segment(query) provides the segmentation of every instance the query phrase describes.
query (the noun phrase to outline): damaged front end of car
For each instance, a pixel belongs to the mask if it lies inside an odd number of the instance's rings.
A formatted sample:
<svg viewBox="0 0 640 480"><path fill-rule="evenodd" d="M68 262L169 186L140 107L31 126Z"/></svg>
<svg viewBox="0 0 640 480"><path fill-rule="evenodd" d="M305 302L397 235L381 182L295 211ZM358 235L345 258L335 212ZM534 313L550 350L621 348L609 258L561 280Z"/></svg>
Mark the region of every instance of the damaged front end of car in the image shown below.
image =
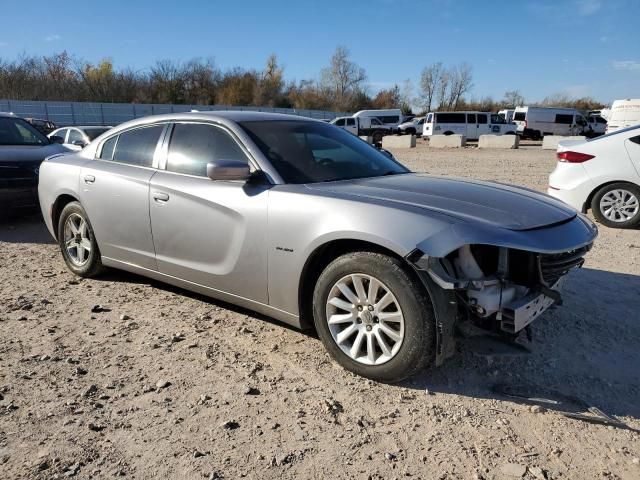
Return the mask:
<svg viewBox="0 0 640 480"><path fill-rule="evenodd" d="M438 365L454 351L454 334L456 327L467 321L480 328L513 340L549 307L562 304L561 288L566 275L572 270L583 266L585 254L591 249L597 231L594 225L591 233L576 245L556 251L537 251L518 248L514 245L500 246L482 243L465 243L441 256L428 255L418 248L406 257L419 274L434 300L438 334L438 348L436 361Z"/></svg>

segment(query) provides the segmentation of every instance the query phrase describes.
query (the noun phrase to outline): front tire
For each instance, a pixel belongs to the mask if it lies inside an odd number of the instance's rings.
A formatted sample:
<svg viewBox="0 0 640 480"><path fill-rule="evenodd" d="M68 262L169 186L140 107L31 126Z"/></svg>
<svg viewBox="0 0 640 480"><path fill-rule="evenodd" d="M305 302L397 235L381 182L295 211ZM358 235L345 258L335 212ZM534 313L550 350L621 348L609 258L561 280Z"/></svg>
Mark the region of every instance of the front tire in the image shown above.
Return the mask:
<svg viewBox="0 0 640 480"><path fill-rule="evenodd" d="M640 226L640 187L633 184L622 182L619 182L607 185L598 190L592 199L591 206L595 218L602 224L612 228L632 228Z"/></svg>
<svg viewBox="0 0 640 480"><path fill-rule="evenodd" d="M80 277L94 277L103 271L101 256L92 227L85 211L79 202L71 202L65 206L60 215L58 225L57 236L62 255L69 270Z"/></svg>
<svg viewBox="0 0 640 480"><path fill-rule="evenodd" d="M342 255L327 266L317 281L313 298L314 321L319 337L334 360L351 372L380 382L398 382L416 373L434 361L436 348L435 322L432 304L424 287L415 280L401 261L386 255L370 252L356 252Z"/></svg>

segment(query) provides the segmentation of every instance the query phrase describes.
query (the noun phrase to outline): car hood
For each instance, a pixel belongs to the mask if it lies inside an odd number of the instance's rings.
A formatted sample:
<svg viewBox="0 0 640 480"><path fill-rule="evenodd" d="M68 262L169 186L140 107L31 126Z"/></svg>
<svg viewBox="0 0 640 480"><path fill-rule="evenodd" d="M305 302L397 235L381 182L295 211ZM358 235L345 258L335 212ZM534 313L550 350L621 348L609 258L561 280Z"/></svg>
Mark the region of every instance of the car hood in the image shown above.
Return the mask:
<svg viewBox="0 0 640 480"><path fill-rule="evenodd" d="M27 163L29 164L42 161L48 156L60 153L69 153L69 150L59 144L50 144L48 145L37 146L11 145L0 145L0 163L8 163L12 164Z"/></svg>
<svg viewBox="0 0 640 480"><path fill-rule="evenodd" d="M575 217L577 213L565 204L546 195L524 188L496 183L447 177L440 177L423 174L403 174L390 176L312 184L307 185L309 189L344 195L422 208L455 217L464 221L489 223L495 226L512 230L528 230L565 222Z"/></svg>

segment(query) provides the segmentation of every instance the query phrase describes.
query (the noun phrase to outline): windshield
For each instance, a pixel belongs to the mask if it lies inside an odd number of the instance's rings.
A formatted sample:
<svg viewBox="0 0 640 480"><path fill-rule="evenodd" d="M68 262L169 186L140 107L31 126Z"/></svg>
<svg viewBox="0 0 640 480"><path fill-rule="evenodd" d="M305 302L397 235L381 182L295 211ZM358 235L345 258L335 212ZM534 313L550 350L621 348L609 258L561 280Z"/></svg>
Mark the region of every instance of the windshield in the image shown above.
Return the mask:
<svg viewBox="0 0 640 480"><path fill-rule="evenodd" d="M352 134L333 126L318 122L289 120L281 121L257 121L241 122L240 125L252 139L277 171L286 183L299 184L343 180L396 174L409 173L407 169L391 158Z"/></svg>
<svg viewBox="0 0 640 480"><path fill-rule="evenodd" d="M46 145L50 143L46 137L26 121L20 118L4 117L0 117L0 145Z"/></svg>
<svg viewBox="0 0 640 480"><path fill-rule="evenodd" d="M93 140L103 133L109 130L109 128L92 128L90 129L85 129L84 132L91 142Z"/></svg>

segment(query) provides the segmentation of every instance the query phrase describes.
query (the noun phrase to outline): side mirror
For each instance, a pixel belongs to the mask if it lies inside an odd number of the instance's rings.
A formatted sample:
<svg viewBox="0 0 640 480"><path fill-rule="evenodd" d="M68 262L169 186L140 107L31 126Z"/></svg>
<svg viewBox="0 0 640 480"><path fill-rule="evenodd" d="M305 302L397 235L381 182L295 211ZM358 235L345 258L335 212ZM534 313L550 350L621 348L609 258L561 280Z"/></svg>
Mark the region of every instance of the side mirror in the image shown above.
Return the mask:
<svg viewBox="0 0 640 480"><path fill-rule="evenodd" d="M63 144L64 142L64 138L56 135L54 136L49 137L50 142L56 144Z"/></svg>
<svg viewBox="0 0 640 480"><path fill-rule="evenodd" d="M71 142L72 145L77 146L83 148L87 145L84 141L80 140L75 140Z"/></svg>
<svg viewBox="0 0 640 480"><path fill-rule="evenodd" d="M250 175L250 169L248 163L244 161L232 160L223 160L225 159L207 163L207 176L212 180L247 180Z"/></svg>

